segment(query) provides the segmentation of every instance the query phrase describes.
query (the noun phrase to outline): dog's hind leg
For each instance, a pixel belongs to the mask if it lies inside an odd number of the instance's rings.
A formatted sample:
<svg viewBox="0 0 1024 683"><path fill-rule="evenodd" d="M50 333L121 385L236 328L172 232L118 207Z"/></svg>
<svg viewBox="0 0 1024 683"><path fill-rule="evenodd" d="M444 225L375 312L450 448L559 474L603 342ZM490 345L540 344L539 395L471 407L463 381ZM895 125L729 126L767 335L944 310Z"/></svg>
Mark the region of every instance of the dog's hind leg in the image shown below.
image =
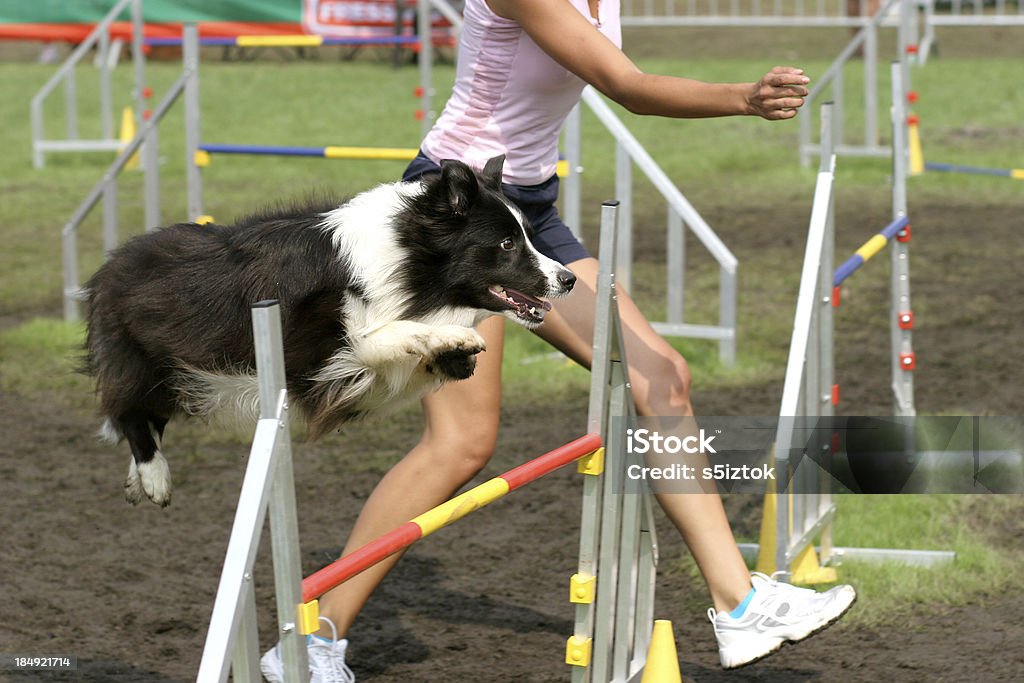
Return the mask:
<svg viewBox="0 0 1024 683"><path fill-rule="evenodd" d="M129 443L132 453L128 476L125 482L125 497L131 504L138 504L145 496L162 507L170 505L172 485L168 463L158 448L157 440L161 437L167 420L157 416L134 412L121 416L117 421L120 430Z"/></svg>

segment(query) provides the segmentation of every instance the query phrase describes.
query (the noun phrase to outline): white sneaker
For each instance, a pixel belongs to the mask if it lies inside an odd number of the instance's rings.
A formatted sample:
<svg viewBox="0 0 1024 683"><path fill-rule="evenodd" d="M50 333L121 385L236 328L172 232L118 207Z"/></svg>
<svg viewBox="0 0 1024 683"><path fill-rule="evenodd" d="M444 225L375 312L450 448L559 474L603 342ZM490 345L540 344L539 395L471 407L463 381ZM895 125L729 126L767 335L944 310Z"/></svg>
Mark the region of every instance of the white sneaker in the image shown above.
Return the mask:
<svg viewBox="0 0 1024 683"><path fill-rule="evenodd" d="M326 617L319 618L329 624L334 635L330 642L311 636L307 636L307 653L310 676L309 683L355 683L355 675L345 663L345 655L348 644L347 639L337 640L334 624ZM265 679L271 683L284 683L284 675L283 664L280 652L280 642L261 657L261 671Z"/></svg>
<svg viewBox="0 0 1024 683"><path fill-rule="evenodd" d="M728 612L717 612L713 609L708 609L708 616L713 625L719 646L721 664L724 669L732 669L755 662L775 652L786 642L796 642L822 630L840 618L852 605L856 599L856 593L852 586L842 585L821 593L779 582L761 573L752 573L752 584L755 591L742 616L733 619Z"/></svg>

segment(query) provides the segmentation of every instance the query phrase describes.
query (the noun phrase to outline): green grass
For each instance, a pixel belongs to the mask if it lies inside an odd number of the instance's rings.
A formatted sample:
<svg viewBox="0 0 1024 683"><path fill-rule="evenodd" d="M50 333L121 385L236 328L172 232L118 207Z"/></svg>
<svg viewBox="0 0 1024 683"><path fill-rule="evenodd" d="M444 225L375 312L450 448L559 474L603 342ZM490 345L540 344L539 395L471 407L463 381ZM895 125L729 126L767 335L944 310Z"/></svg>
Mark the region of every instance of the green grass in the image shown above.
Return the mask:
<svg viewBox="0 0 1024 683"><path fill-rule="evenodd" d="M781 385L789 333L806 221L785 227L772 222L774 206L808 206L816 173L797 164L797 125L740 119L670 121L632 116L619 110L627 124L699 210L726 211L735 205L794 236L792 250L742 252L739 361L734 369L720 366L713 342L675 341L691 362L697 391ZM0 73L6 96L0 99L0 193L5 229L0 275L0 389L29 397L47 397L84 410L91 395L86 379L74 372L82 329L38 314L59 315L61 282L59 238L61 228L111 158L103 154L51 156L44 171L31 169L27 102L54 69L29 63L2 63ZM362 62L222 63L208 58L202 68L203 141L315 146L331 144L415 147L419 141L419 124L413 118L416 70ZM835 535L836 545L956 550L956 565L930 570L846 563L841 577L859 584L866 607L854 619L884 619L913 603L965 604L1022 583L1021 553L991 531L1020 517L1020 500L1012 497L858 496L840 496ZM1019 60L996 58L939 60L914 74L925 159L996 167L1021 166L1023 92L1019 87ZM403 163L223 157L204 171L206 210L221 221L230 221L240 209L323 190L345 196L399 176ZM582 368L549 356L550 348L533 336L515 328L507 335L505 373L508 400L549 400L586 391L588 375ZM1021 205L1021 183L999 179L929 174L910 181L911 202L924 203L955 194L964 203ZM844 159L840 165L837 202L884 212L888 202L888 160ZM163 221L185 217L183 128L180 109L173 111L161 131ZM719 81L753 78L775 63L756 58L703 60L648 57L640 63L649 70ZM585 208L611 196L614 153L610 139L584 114ZM717 272L696 246L688 254L688 316L694 322L713 322L717 309ZM664 307L664 265L644 260L634 268L634 290L644 311L657 318ZM140 174L128 173L119 182L123 236L144 229ZM91 273L103 259L98 213L81 229L81 273ZM636 180L637 224L663 225L663 208L645 182ZM179 66L156 62L149 67L150 80L158 96L175 80ZM856 101L861 77L855 64L847 73L847 98ZM126 105L131 75L124 68L117 76L117 89ZM59 129L59 100L48 108L47 130ZM829 64L819 58L801 61L812 78ZM596 232L597 212L585 209L584 234ZM452 68L444 65L435 72L436 83L450 83ZM91 66L79 72L80 91L88 92ZM746 236L734 233L725 241L743 251ZM854 132L862 119L852 112L846 128ZM980 531L974 521L981 516L993 522ZM755 276L746 267L749 257L758 262ZM979 72L992 87L976 88ZM889 80L880 68L882 93ZM92 107L82 98L82 115Z"/></svg>
<svg viewBox="0 0 1024 683"><path fill-rule="evenodd" d="M893 563L875 563L847 560L839 567L840 579L858 587L860 606L850 615L853 622L867 624L912 620L915 605L961 606L971 604L1014 590L1024 581L1024 551L1007 543L1007 534L1015 522L1019 528L1021 504L1018 496L913 495L873 496L844 495L838 497L834 533L836 546L953 551L956 555L955 563L929 568L914 567Z"/></svg>
<svg viewBox="0 0 1024 683"><path fill-rule="evenodd" d="M78 371L81 364L84 327L49 318L36 318L0 333L0 389L29 397L47 397L69 406L84 408L91 405L91 389L89 379Z"/></svg>

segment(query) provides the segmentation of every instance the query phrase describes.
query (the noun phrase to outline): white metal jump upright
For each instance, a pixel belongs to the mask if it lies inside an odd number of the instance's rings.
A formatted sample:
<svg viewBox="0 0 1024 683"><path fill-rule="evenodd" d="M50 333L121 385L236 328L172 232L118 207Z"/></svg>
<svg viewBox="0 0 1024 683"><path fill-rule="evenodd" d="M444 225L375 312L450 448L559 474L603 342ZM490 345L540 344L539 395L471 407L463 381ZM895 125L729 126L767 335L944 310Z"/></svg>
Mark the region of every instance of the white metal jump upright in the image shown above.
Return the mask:
<svg viewBox="0 0 1024 683"><path fill-rule="evenodd" d="M790 576L797 582L834 579L834 569L825 576L811 574L825 572L818 567L813 540L820 535L823 555L827 556L831 547L831 526L835 510L828 476L823 474L815 459L800 457L810 451L825 451L832 446L827 442L804 442L809 422L819 416L831 416L833 411L832 310L832 290L834 238L834 194L835 156L831 126L834 114L831 102L821 106L821 155L810 221L780 409L774 456L778 482L787 482L785 490L770 492L765 508L766 525L774 525L773 533L762 533L761 557L757 568L770 574L776 570L802 572L805 576ZM794 494L791 488L796 488L804 493Z"/></svg>
<svg viewBox="0 0 1024 683"><path fill-rule="evenodd" d="M908 563L923 564L949 561L951 553L929 551L834 548L830 538L835 509L830 490L830 476L817 462L822 458L802 456L828 456L833 446L818 435L815 441L797 441L797 433L823 435L826 430L811 430L813 418L832 415L839 387L833 382L833 306L838 303L840 270L833 271L834 240L833 191L835 160L828 123L834 117L827 104L822 107L822 153L786 374L775 453L776 470L789 489L769 494L765 509L766 525L774 527L774 534L766 534L763 527L758 570L770 573L777 570L788 571L792 582L805 583L834 580L834 570L820 566L834 555L873 560L897 559ZM906 184L908 161L906 100L903 63L895 60L891 66L892 94L892 228L907 224L888 241L891 256L889 322L890 331L891 379L895 416L908 417L916 416L913 376L915 360L912 344L913 317L910 294ZM915 451L915 435L911 421L904 426L905 450ZM813 542L820 536L820 550L816 551Z"/></svg>
<svg viewBox="0 0 1024 683"><path fill-rule="evenodd" d="M259 665L259 648L253 580L253 568L264 520L269 508L280 642L286 680L290 683L305 682L308 678L308 666L304 636L299 626L299 607L302 603L301 572L287 399L279 306L274 300L256 303L252 310L260 402L260 414L240 495L197 678L198 683L226 682L230 670L234 681L257 683L262 680Z"/></svg>
<svg viewBox="0 0 1024 683"><path fill-rule="evenodd" d="M602 434L604 447L598 456L581 461L579 470L584 476L579 565L570 583L570 602L577 604L574 633L567 643L566 662L572 666L572 681L633 681L641 677L652 630L657 550L650 494L644 486L638 494L624 490L624 474L634 455L627 454L625 446L626 419L635 415L616 300L614 245L616 241L618 202L607 202L602 206L601 249L602 259L598 277L588 432Z"/></svg>

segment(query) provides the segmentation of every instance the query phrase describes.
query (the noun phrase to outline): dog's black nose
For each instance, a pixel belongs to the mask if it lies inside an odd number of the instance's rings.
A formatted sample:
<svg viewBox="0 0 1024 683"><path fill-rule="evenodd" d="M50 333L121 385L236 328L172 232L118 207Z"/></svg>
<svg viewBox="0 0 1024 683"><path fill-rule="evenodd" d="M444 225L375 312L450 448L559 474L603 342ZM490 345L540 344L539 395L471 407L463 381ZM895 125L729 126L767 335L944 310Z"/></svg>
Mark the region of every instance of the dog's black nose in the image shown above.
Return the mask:
<svg viewBox="0 0 1024 683"><path fill-rule="evenodd" d="M565 270L557 276L558 281L564 288L566 292L572 291L577 278L570 270Z"/></svg>

